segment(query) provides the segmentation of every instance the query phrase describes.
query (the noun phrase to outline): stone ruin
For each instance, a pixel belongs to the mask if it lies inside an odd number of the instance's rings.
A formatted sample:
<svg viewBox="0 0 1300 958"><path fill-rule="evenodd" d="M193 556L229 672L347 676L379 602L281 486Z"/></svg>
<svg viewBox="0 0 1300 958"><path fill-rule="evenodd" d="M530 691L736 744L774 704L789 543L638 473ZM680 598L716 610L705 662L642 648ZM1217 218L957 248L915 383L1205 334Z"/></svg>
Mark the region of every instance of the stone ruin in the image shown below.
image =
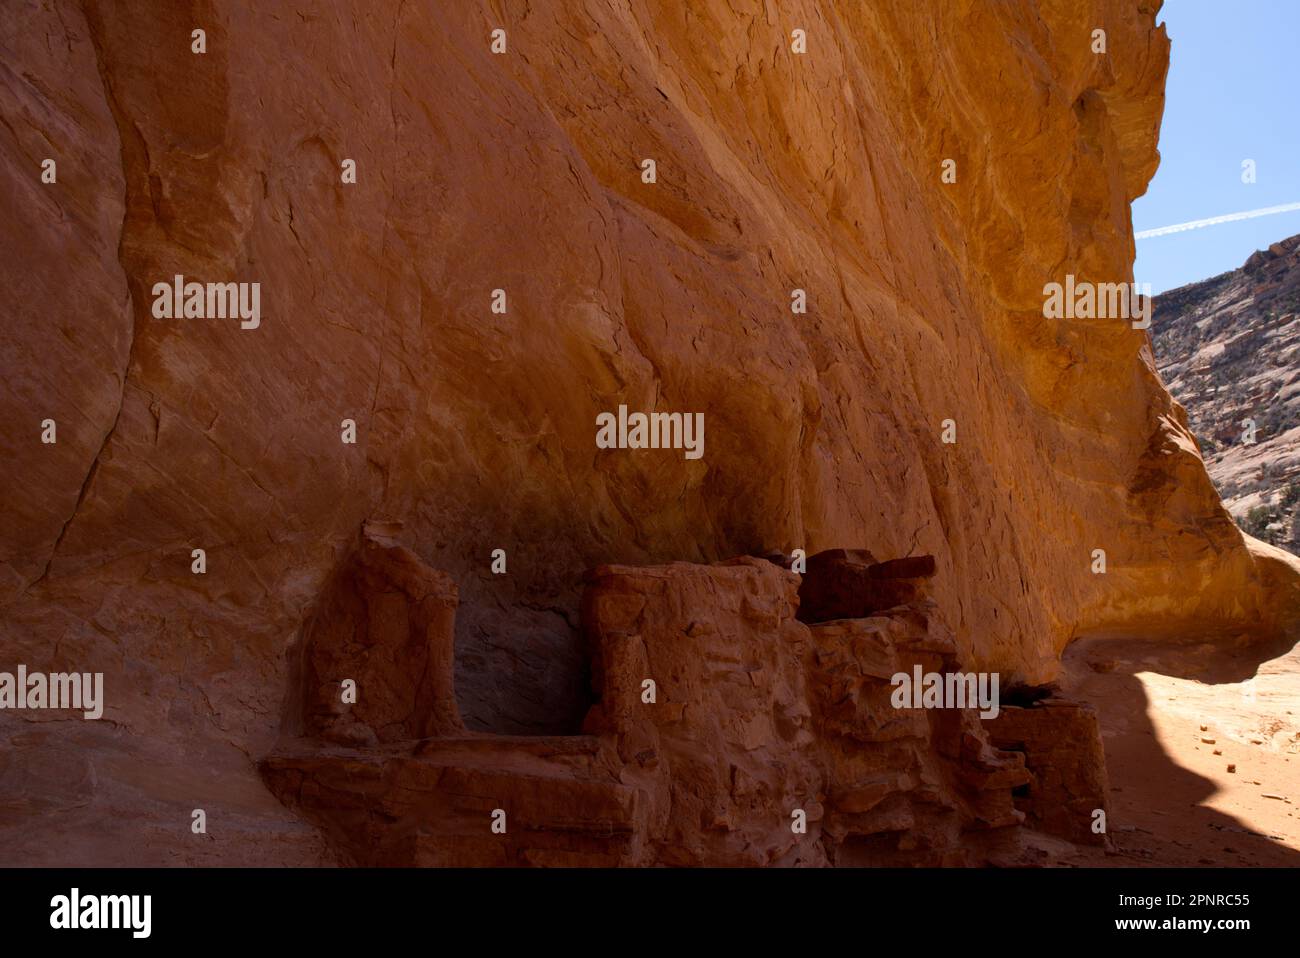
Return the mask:
<svg viewBox="0 0 1300 958"><path fill-rule="evenodd" d="M1097 723L1091 710L1051 695L1004 706L996 720L982 723L974 709L894 708L890 677L919 665L929 673L960 669L953 637L925 593L935 565L928 555L878 562L865 550L832 550L809 557L804 575L789 571L789 559L742 557L709 565L601 566L587 574L581 615L596 696L577 735L512 736L467 731L457 710L453 679L456 584L382 530L368 526L357 551L340 567L303 632L280 746L260 763L264 780L281 801L321 828L343 858L360 865L429 866L794 865L977 865L1012 854L1027 827L1079 843L1105 843L1090 830L1092 811L1106 808L1106 780ZM345 677L356 683L355 702L345 704L339 689Z"/></svg>

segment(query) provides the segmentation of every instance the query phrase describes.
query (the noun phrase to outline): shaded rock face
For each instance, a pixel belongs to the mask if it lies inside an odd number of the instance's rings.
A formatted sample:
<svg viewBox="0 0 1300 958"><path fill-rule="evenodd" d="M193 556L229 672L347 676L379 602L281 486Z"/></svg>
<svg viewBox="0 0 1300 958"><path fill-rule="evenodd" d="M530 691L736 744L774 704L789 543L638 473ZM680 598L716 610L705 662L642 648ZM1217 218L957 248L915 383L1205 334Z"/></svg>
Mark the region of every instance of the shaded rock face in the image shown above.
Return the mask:
<svg viewBox="0 0 1300 958"><path fill-rule="evenodd" d="M1030 780L1016 790L1016 805L1032 827L1079 844L1107 845L1109 823L1108 782L1103 745L1096 713L1092 707L1053 694L1028 706L1004 704L999 715L987 725L990 741L999 749L1024 754Z"/></svg>
<svg viewBox="0 0 1300 958"><path fill-rule="evenodd" d="M464 732L453 688L454 615L459 594L449 576L427 568L414 554L381 535L367 534L357 555L327 586L323 598L305 626L302 668L302 728L329 740L346 744L369 744Z"/></svg>
<svg viewBox="0 0 1300 958"><path fill-rule="evenodd" d="M1189 422L1205 453L1208 472L1237 522L1251 535L1294 553L1300 550L1300 527L1295 520L1300 508L1300 368L1295 361L1300 344L1300 236L1293 236L1254 253L1240 269L1156 296L1152 332L1157 361L1171 393L1187 409Z"/></svg>
<svg viewBox="0 0 1300 958"><path fill-rule="evenodd" d="M808 560L808 568L799 590L799 617L801 621L815 622L844 618L858 618L914 600L921 595L922 581L935 573L934 556L921 556L876 563L868 551L836 549L819 553Z"/></svg>
<svg viewBox="0 0 1300 958"><path fill-rule="evenodd" d="M297 667L316 668L316 696L346 667L387 689L333 737L383 744L427 721L405 710L421 688L396 674L406 655L427 656L439 585L397 586L389 558L373 569L354 556L363 520L402 524L405 549L458 586L453 679L467 730L544 736L577 731L593 699L579 618L582 572L599 564L710 563L733 555L862 547L884 557L935 556L931 618L949 631L960 662L1033 684L1051 680L1064 645L1079 632L1212 621L1260 630L1285 625L1294 573L1283 557L1253 552L1224 514L1179 412L1159 383L1145 336L1125 323L1043 319L1043 285L1069 273L1103 283L1128 279L1133 252L1128 206L1153 173L1168 44L1151 6L1116 0L987 4L457 3L438 8L392 0L365 4L29 0L9 4L0 27L0 160L11 188L0 273L17 309L0 334L1 483L8 492L0 570L2 665L104 672L107 721L96 725L55 713L0 715L5 756L0 844L15 863L328 861L318 836L267 794L252 764L285 734L285 692ZM595 417L618 408L706 415L705 451L597 449ZM196 282L261 284L261 322L155 318L154 287L179 275ZM195 839L189 817L200 804L224 828ZM681 856L740 855L683 839ZM507 30L508 51L492 54L489 32ZM1109 574L1090 573L1096 548L1107 550ZM1101 24L1109 52L1093 53L1089 34ZM57 160L57 181L41 183L41 159ZM807 31L808 53L791 52L794 28ZM57 422L57 443L40 442L45 419ZM792 290L806 292L807 312L792 313Z"/></svg>

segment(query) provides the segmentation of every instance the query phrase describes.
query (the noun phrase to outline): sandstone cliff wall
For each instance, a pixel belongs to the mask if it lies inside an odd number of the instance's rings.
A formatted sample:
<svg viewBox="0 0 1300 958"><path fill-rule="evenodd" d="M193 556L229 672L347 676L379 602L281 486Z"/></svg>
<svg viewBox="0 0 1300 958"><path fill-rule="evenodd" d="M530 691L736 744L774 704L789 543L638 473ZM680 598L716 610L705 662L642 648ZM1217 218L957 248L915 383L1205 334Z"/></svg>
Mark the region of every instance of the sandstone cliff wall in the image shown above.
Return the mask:
<svg viewBox="0 0 1300 958"><path fill-rule="evenodd" d="M459 711L469 729L528 734L576 731L592 697L577 613L583 571L600 563L709 562L742 553L865 546L881 556L935 555L934 601L964 663L1034 685L1054 677L1061 648L1081 632L1218 623L1261 629L1285 624L1291 567L1255 558L1220 507L1184 421L1157 378L1145 334L1120 321L1044 321L1041 287L1070 273L1102 283L1129 279L1133 250L1128 208L1153 173L1169 45L1148 0L974 2L643 2L287 3L11 0L0 20L0 161L7 176L3 276L14 306L3 332L2 666L105 672L106 722L0 714L6 860L65 860L51 836L97 862L329 860L320 837L270 797L253 766L280 738L300 635L370 519L401 525L401 542L460 587L455 656ZM706 455L596 449L594 418L618 408L706 413ZM151 286L178 274L203 282L261 282L262 324L153 318ZM190 842L192 807L223 823ZM508 52L491 54L489 32L507 29ZM42 158L58 160L57 183L40 183ZM807 290L808 313L791 314L792 289ZM1108 551L1107 576L1089 570L1095 548ZM341 420L356 420L358 443L340 443ZM58 444L39 442L45 418L57 420ZM792 29L807 30L808 53L791 53ZM207 573L191 574L192 549L207 550ZM508 552L508 574L489 572L496 548ZM940 182L943 159L957 160L957 183ZM656 159L657 183L641 182L642 159ZM491 312L492 290L507 291L508 312ZM1096 27L1107 30L1107 54L1089 48ZM943 420L956 421L958 442L940 443ZM357 183L339 181L344 159L356 160ZM191 52L193 29L206 30L207 53Z"/></svg>

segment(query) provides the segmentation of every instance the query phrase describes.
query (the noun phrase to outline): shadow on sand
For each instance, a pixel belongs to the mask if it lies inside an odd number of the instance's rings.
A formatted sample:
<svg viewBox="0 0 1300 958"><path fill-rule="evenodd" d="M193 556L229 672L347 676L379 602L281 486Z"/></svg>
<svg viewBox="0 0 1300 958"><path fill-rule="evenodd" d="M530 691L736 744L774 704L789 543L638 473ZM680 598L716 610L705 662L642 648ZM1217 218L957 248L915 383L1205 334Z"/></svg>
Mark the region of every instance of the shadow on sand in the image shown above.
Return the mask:
<svg viewBox="0 0 1300 958"><path fill-rule="evenodd" d="M1075 640L1064 655L1063 689L1071 697L1096 705L1101 723L1110 785L1111 833L1121 854L1105 864L1168 866L1300 866L1300 666L1300 647L1291 639L1266 644L1224 634L1171 640L1092 636ZM1266 794L1283 795L1291 801L1268 798Z"/></svg>

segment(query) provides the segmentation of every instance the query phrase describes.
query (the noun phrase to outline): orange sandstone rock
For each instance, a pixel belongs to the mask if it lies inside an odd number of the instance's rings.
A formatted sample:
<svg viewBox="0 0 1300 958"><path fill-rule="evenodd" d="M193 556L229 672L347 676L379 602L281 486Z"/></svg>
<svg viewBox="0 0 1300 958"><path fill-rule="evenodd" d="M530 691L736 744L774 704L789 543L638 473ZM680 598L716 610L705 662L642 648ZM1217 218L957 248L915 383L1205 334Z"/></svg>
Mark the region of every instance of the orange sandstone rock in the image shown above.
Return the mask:
<svg viewBox="0 0 1300 958"><path fill-rule="evenodd" d="M520 842L505 860L841 861L893 851L911 833L939 861L967 821L1008 822L1007 803L957 795L945 776L968 753L961 721L906 719L903 751L816 773L793 743L814 732L798 684L827 681L795 666L786 633L814 648L819 630L798 624L782 578L748 599L731 579L775 575L745 566L702 574L663 563L866 546L879 557L935 556L926 619L956 663L1034 685L1052 681L1070 638L1094 630L1172 630L1207 621L1261 632L1289 627L1296 613L1294 560L1250 547L1222 510L1182 416L1156 376L1146 335L1123 322L1043 319L1044 283L1131 279L1130 203L1153 173L1169 44L1151 6L1111 0L993 4L665 3L350 4L20 0L0 23L0 158L9 192L0 271L15 307L0 336L1 481L8 497L0 558L0 649L5 663L105 673L105 721L0 714L2 863L125 864L333 861L338 847L267 793L251 759L279 750L302 643L351 621L359 632L316 647L319 682L341 662L383 688L339 735L359 742L420 733L431 713L401 712L428 688L400 671L431 654L426 635L456 582L454 709L475 734L570 736L594 703L634 769L646 744L683 778L649 776L647 808L605 780L562 793L615 831L645 814L644 848ZM619 657L643 654L668 669L658 718L618 718L629 693L592 689L579 617L582 572L603 563L653 568L616 577L628 603L679 587L706 628L715 615L766 641L753 655L725 636L597 654L611 681L637 678ZM705 415L705 451L597 449L595 422L617 408ZM150 291L178 274L200 283L260 283L260 321L154 318ZM369 517L402 524L401 543L430 570L415 591L356 559L358 527ZM357 776L398 820L425 814L411 793L446 777L407 759L393 768L357 757ZM504 763L532 769L524 820L553 829L563 808L537 796L567 757L532 742ZM386 858L439 861L439 822L426 819ZM284 772L326 822L346 801L314 775ZM751 816L803 801L814 846L792 841L787 822ZM874 683L837 736L878 720ZM188 829L193 808L205 807L212 833L200 840ZM868 670L884 654L861 635L861 661ZM1096 24L1109 32L1106 56L1089 49ZM57 159L57 182L39 181L44 157ZM491 53L489 32L507 30L507 52ZM790 50L793 28L807 31L807 54ZM451 795L481 792L467 770ZM1093 550L1106 550L1107 574L1090 572ZM40 442L45 419L57 422L57 444ZM666 637L675 612L650 613Z"/></svg>

